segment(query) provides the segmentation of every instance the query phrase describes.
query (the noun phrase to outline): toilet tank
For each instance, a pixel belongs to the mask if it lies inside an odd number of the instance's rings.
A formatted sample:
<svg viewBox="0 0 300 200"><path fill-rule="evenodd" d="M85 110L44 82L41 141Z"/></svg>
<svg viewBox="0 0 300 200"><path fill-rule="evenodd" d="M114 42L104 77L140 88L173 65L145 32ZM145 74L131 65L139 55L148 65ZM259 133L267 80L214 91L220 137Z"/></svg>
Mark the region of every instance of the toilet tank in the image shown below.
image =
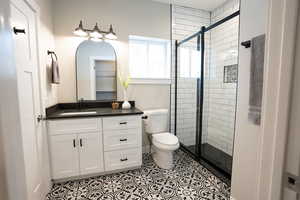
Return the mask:
<svg viewBox="0 0 300 200"><path fill-rule="evenodd" d="M168 110L166 109L158 109L156 110L148 110L144 111L144 115L148 117L147 118L143 120L145 127L145 131L150 134L163 132L167 132L168 130Z"/></svg>

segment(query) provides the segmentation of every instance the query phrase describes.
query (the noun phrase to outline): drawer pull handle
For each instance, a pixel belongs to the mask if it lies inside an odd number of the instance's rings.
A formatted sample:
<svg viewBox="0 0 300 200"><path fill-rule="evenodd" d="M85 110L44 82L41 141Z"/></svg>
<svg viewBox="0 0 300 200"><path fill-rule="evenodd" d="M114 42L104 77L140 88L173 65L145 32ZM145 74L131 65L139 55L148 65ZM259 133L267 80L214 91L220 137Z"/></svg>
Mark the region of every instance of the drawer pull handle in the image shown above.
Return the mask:
<svg viewBox="0 0 300 200"><path fill-rule="evenodd" d="M80 147L82 147L83 146L82 141L82 139L80 139Z"/></svg>
<svg viewBox="0 0 300 200"><path fill-rule="evenodd" d="M126 125L128 123L126 122L120 122L120 125Z"/></svg>
<svg viewBox="0 0 300 200"><path fill-rule="evenodd" d="M120 139L121 142L127 141L127 138L123 138L125 139Z"/></svg>
<svg viewBox="0 0 300 200"><path fill-rule="evenodd" d="M77 140L73 139L73 147L76 148L76 141Z"/></svg>
<svg viewBox="0 0 300 200"><path fill-rule="evenodd" d="M121 163L122 162L129 160L126 158L124 159L120 159Z"/></svg>

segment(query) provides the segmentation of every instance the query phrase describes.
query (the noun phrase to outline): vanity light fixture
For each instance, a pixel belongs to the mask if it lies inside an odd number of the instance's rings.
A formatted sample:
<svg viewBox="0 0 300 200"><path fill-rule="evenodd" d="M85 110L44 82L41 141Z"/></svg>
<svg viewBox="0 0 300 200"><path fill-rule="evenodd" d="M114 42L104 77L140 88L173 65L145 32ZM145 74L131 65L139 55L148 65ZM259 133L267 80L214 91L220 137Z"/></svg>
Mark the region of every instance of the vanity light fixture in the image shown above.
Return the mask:
<svg viewBox="0 0 300 200"><path fill-rule="evenodd" d="M113 30L113 28L111 24L109 30L110 31L104 31L100 30L97 22L96 24L92 30L83 28L83 23L81 19L78 27L77 27L73 33L74 33L74 35L82 37L88 37L93 41L98 41L96 42L102 41L103 36L106 39L112 40L116 40L118 38Z"/></svg>
<svg viewBox="0 0 300 200"><path fill-rule="evenodd" d="M78 36L83 37L87 36L88 35L86 31L83 27L83 25L82 20L81 20L78 27L77 27L73 33Z"/></svg>
<svg viewBox="0 0 300 200"><path fill-rule="evenodd" d="M117 37L113 30L112 25L110 25L109 33L105 35L105 37L106 39L115 40L117 39Z"/></svg>

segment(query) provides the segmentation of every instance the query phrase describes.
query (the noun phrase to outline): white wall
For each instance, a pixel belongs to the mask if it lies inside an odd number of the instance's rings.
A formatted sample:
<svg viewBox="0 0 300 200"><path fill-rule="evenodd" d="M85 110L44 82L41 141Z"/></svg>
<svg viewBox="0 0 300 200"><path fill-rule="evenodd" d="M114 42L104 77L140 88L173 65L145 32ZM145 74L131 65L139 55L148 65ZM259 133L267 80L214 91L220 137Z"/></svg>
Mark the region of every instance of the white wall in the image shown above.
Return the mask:
<svg viewBox="0 0 300 200"><path fill-rule="evenodd" d="M1 142L0 149L0 199L6 199L8 198L7 195L6 177L5 171L6 173L5 164L5 159L4 148L2 144ZM0 131L0 141L3 141L3 137ZM2 132L1 124L0 122L0 129ZM2 6L1 3L0 5ZM1 109L0 111L1 113Z"/></svg>
<svg viewBox="0 0 300 200"><path fill-rule="evenodd" d="M128 35L136 35L150 37L155 37L165 39L170 39L170 9L169 5L145 0L101 0L88 0L84 1L80 0L53 0L54 6L53 12L54 18L55 42L61 70L61 83L59 87L59 102L71 102L76 101L75 70L75 51L82 39L73 36L72 32L77 26L82 18L85 28L91 28L98 22L101 29L108 30L110 24L112 24L119 40L111 42L116 50L118 65L118 69L124 74L128 74ZM136 100L137 106L142 109L159 108L169 108L169 85L129 85L129 100ZM119 86L118 93L119 100L123 95L122 90ZM162 94L162 97L156 98Z"/></svg>
<svg viewBox="0 0 300 200"><path fill-rule="evenodd" d="M15 67L13 63L13 52L11 48L11 44L12 40L11 35L7 34L7 31L9 31L9 1L0 1L0 43L2 44L2 48L0 50L0 91L1 91L0 95L1 99L0 106L0 167L0 199L8 199L9 192L13 190L7 191L8 188L7 185L9 183L13 185L17 183L12 180L8 181L7 176L14 171L5 168L12 166L13 162L7 163L6 158L9 154L4 151L7 151L9 147L5 145L5 142L11 141L9 136L7 133L9 130L11 134L11 138L18 133L18 126L13 126L15 127L5 125L11 121L13 124L16 120L17 122L18 112L13 104L9 104L9 102L16 102L16 81L15 83L16 74ZM5 112L8 111L9 115L5 116L3 112ZM12 151L10 155L16 153Z"/></svg>
<svg viewBox="0 0 300 200"><path fill-rule="evenodd" d="M58 86L54 84L51 84L50 63L51 59L47 54L47 50L55 50L54 43L53 27L52 16L52 0L35 0L40 8L40 24L39 28L40 32L40 41L39 45L40 49L40 60L41 74L42 94L44 108L55 104L58 102Z"/></svg>
<svg viewBox="0 0 300 200"><path fill-rule="evenodd" d="M238 86L237 108L235 141L233 166L232 183L232 196L238 200L251 200L256 199L259 175L259 157L261 140L261 127L253 125L248 119L249 86L250 62L250 50L240 46L239 49L239 63ZM240 31L240 41L244 41L252 39L253 37L266 33L267 14L268 0L241 0Z"/></svg>
<svg viewBox="0 0 300 200"><path fill-rule="evenodd" d="M44 109L49 106L56 104L58 101L58 86L54 84L51 84L51 73L50 62L51 60L49 55L47 55L47 50L55 50L54 37L53 31L52 8L52 0L35 0L38 5L40 9L39 39L39 47L40 55L39 53L40 63L40 69L41 77L40 81L41 85L42 105ZM40 140L43 147L43 152L40 152L42 161L40 162L43 164L42 169L42 173L45 185L43 186L45 190L49 189L51 187L50 174L50 167L48 149L48 145L45 122L44 124L42 137L40 135Z"/></svg>

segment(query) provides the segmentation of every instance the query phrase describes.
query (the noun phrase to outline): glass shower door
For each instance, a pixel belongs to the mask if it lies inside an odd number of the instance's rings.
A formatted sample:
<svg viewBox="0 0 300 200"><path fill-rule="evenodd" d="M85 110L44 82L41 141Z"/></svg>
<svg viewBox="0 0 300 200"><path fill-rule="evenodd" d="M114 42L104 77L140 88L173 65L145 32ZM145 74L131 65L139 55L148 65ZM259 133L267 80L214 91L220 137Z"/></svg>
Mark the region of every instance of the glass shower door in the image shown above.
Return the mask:
<svg viewBox="0 0 300 200"><path fill-rule="evenodd" d="M225 172L231 175L232 165L232 159L234 136L236 105L236 99L238 67L238 32L239 18L236 17L206 32L205 35L206 40L210 40L209 56L205 58L205 70L204 91L203 100L204 102L202 128L201 149L201 157L210 162Z"/></svg>

